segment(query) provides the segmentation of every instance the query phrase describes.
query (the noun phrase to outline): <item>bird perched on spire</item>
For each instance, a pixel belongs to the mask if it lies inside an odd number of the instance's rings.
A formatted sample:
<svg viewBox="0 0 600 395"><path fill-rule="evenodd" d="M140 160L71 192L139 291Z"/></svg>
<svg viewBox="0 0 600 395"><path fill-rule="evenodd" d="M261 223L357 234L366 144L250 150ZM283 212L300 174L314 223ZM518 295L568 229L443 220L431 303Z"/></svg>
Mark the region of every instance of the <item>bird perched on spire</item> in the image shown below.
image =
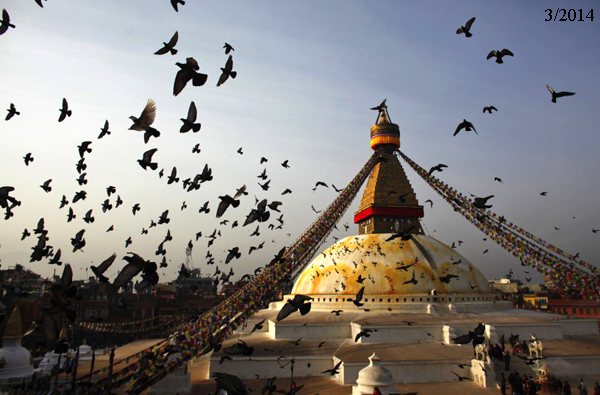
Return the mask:
<svg viewBox="0 0 600 395"><path fill-rule="evenodd" d="M381 112L382 111L386 108L387 108L386 104L386 100L388 99L384 99L381 103L381 104L375 107L372 107L371 110L377 111Z"/></svg>

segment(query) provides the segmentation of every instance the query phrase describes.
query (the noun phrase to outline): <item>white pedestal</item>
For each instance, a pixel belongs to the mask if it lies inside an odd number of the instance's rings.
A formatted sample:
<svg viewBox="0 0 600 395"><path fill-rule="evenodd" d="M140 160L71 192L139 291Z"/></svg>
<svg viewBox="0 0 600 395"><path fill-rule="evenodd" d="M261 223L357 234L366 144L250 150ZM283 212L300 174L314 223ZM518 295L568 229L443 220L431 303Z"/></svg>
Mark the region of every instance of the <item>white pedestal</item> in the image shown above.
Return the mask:
<svg viewBox="0 0 600 395"><path fill-rule="evenodd" d="M489 388L496 388L494 366L489 357L488 356L486 361L482 361L477 359L472 359L471 364L471 374L473 381L482 387Z"/></svg>
<svg viewBox="0 0 600 395"><path fill-rule="evenodd" d="M444 343L447 344L453 344L451 340L457 337L454 328L448 325L444 325L442 329L443 339Z"/></svg>

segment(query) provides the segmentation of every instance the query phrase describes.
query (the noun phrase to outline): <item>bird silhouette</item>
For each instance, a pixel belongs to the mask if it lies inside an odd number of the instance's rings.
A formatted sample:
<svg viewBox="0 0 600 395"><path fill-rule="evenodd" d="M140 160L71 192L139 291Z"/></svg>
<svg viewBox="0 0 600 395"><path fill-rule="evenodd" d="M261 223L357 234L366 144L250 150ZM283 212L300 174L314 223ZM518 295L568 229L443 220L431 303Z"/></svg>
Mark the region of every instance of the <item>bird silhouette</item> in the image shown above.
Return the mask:
<svg viewBox="0 0 600 395"><path fill-rule="evenodd" d="M87 211L83 219L85 222L89 224L94 222L95 220L95 219L92 214L92 209L91 209Z"/></svg>
<svg viewBox="0 0 600 395"><path fill-rule="evenodd" d="M218 80L217 87L221 86L222 84L226 82L229 77L233 79L235 79L237 75L237 72L232 70L233 66L233 60L231 54L228 59L224 68L221 68L222 73Z"/></svg>
<svg viewBox="0 0 600 395"><path fill-rule="evenodd" d="M210 210L208 207L209 201L206 201L203 206L199 209L199 213L203 213L203 212L207 214L211 211Z"/></svg>
<svg viewBox="0 0 600 395"><path fill-rule="evenodd" d="M470 19L469 19L465 25L460 27L456 32L456 34L460 34L464 33L466 38L472 37L472 33L470 31L471 27L474 22L476 18L474 17Z"/></svg>
<svg viewBox="0 0 600 395"><path fill-rule="evenodd" d="M473 124L465 119L463 119L463 122L462 122L458 125L454 134L452 135L455 136L463 129L468 132L472 130L477 134L478 134Z"/></svg>
<svg viewBox="0 0 600 395"><path fill-rule="evenodd" d="M280 164L285 168L290 168L290 166L288 164L288 160L283 160L285 161Z"/></svg>
<svg viewBox="0 0 600 395"><path fill-rule="evenodd" d="M29 164L30 163L34 161L34 158L31 153L28 153L23 157L25 165L28 166Z"/></svg>
<svg viewBox="0 0 600 395"><path fill-rule="evenodd" d="M562 91L560 92L556 92L548 85L546 85L547 88L550 92L552 96L552 100L551 98L552 103L556 103L556 99L560 97L571 96L576 94L573 92Z"/></svg>
<svg viewBox="0 0 600 395"><path fill-rule="evenodd" d="M381 103L381 104L375 107L369 108L372 110L381 112L385 108L387 108L386 103L386 99L384 99Z"/></svg>
<svg viewBox="0 0 600 395"><path fill-rule="evenodd" d="M128 262L128 263L119 273L111 285L117 290L125 286L138 274L148 265L145 259L135 253L129 252L130 256L126 256L122 258Z"/></svg>
<svg viewBox="0 0 600 395"><path fill-rule="evenodd" d="M72 113L72 111L68 109L68 103L65 97L62 101L62 106L60 110L59 108L60 114L58 121L59 122L65 121L66 117L71 117Z"/></svg>
<svg viewBox="0 0 600 395"><path fill-rule="evenodd" d="M370 337L370 333L374 331L371 329L362 329L355 337L354 341L357 342L359 341L361 337Z"/></svg>
<svg viewBox="0 0 600 395"><path fill-rule="evenodd" d="M47 193L48 193L52 191L52 186L51 188L50 184L52 181L52 179L48 179L41 185L39 186Z"/></svg>
<svg viewBox="0 0 600 395"><path fill-rule="evenodd" d="M2 18L0 21L0 35L2 35L7 31L9 27L11 28L15 28L16 26L15 25L10 23L10 17L6 9L3 9L2 14Z"/></svg>
<svg viewBox="0 0 600 395"><path fill-rule="evenodd" d="M169 52L173 55L177 54L178 50L174 48L177 43L178 39L178 32L176 31L172 37L169 41L170 42L163 42L163 47L158 50L153 54L158 55L163 55Z"/></svg>
<svg viewBox="0 0 600 395"><path fill-rule="evenodd" d="M173 95L176 96L184 89L187 84L191 79L193 86L201 86L205 84L208 76L197 71L200 69L197 62L194 58L190 57L186 59L186 63L181 63L177 62L176 64L180 69L177 73L175 78L173 91Z"/></svg>
<svg viewBox="0 0 600 395"><path fill-rule="evenodd" d="M185 5L185 1L183 0L170 0L170 2L173 8L177 13L178 11L178 4Z"/></svg>
<svg viewBox="0 0 600 395"><path fill-rule="evenodd" d="M251 393L244 384L240 378L234 375L226 373L217 372L213 372L212 375L217 384L217 388L225 390L227 394L246 395L250 395Z"/></svg>
<svg viewBox="0 0 600 395"><path fill-rule="evenodd" d="M10 103L10 106L8 110L7 110L8 112L5 119L6 121L10 120L13 116L18 115L20 115L20 112L17 111L15 105L12 103Z"/></svg>
<svg viewBox="0 0 600 395"><path fill-rule="evenodd" d="M301 315L305 315L310 312L311 306L310 300L313 300L313 298L309 296L296 294L293 299L288 299L285 304L280 310L276 318L277 321L281 321L296 311L300 311Z"/></svg>
<svg viewBox="0 0 600 395"><path fill-rule="evenodd" d="M495 62L499 64L503 63L502 57L507 56L514 56L514 55L510 50L506 49L502 49L501 51L492 50L487 56L487 60L494 57L496 58Z"/></svg>
<svg viewBox="0 0 600 395"><path fill-rule="evenodd" d="M415 277L415 272L413 268L411 279L403 282L404 285L408 284L412 284L416 285L418 282Z"/></svg>
<svg viewBox="0 0 600 395"><path fill-rule="evenodd" d="M352 302L356 307L360 307L364 305L365 304L360 302L363 298L364 290L365 290L365 286L363 286L358 292L355 297L354 299L350 299Z"/></svg>
<svg viewBox="0 0 600 395"><path fill-rule="evenodd" d="M329 186L325 183L321 181L318 181L315 185L315 187L311 190L315 191L319 186L323 186L327 188L329 188Z"/></svg>
<svg viewBox="0 0 600 395"><path fill-rule="evenodd" d="M180 133L186 133L191 130L195 133L199 131L201 127L201 123L195 123L197 116L197 109L195 103L192 101L188 110L187 118L183 118L179 119L183 122L183 124L180 129Z"/></svg>
<svg viewBox="0 0 600 395"><path fill-rule="evenodd" d="M85 246L86 242L84 238L85 229L83 229L78 232L74 238L71 238L71 244L73 247L73 252L80 250Z"/></svg>
<svg viewBox="0 0 600 395"><path fill-rule="evenodd" d="M444 164L438 164L438 165L431 167L428 173L428 176L432 176L430 175L435 171L442 172L443 170L443 168L447 168L448 166Z"/></svg>
<svg viewBox="0 0 600 395"><path fill-rule="evenodd" d="M238 207L240 203L239 200L235 199L228 195L223 195L225 196L218 196L221 201L217 209L216 217L218 218L222 217L222 216L229 207L229 206L233 206L234 208Z"/></svg>
<svg viewBox="0 0 600 395"><path fill-rule="evenodd" d="M225 263L227 264L228 263L232 260L235 259L239 259L241 255L241 253L239 253L239 249L238 247L234 247L234 248L228 250L228 254L226 257Z"/></svg>
<svg viewBox="0 0 600 395"><path fill-rule="evenodd" d="M198 142L192 149L192 153L197 153L199 154L201 152L200 145Z"/></svg>
<svg viewBox="0 0 600 395"><path fill-rule="evenodd" d="M168 224L170 221L169 217L168 219L169 210L165 210L161 215L159 218L158 222L159 226L161 224Z"/></svg>
<svg viewBox="0 0 600 395"><path fill-rule="evenodd" d="M143 154L143 158L138 160L137 161L141 167L146 171L149 166L151 170L156 170L158 166L158 164L154 162L152 162L152 158L155 153L156 153L158 149L154 148L147 151Z"/></svg>
<svg viewBox="0 0 600 395"><path fill-rule="evenodd" d="M496 107L492 106L487 106L485 107L484 107L482 112L485 113L486 111L491 114L493 110L496 111L498 111Z"/></svg>
<svg viewBox="0 0 600 395"><path fill-rule="evenodd" d="M106 119L104 125L101 129L101 132L98 137L98 139L100 139L107 135L110 135L111 133L109 130L109 121L107 120Z"/></svg>
<svg viewBox="0 0 600 395"><path fill-rule="evenodd" d="M225 54L229 54L232 51L234 51L234 49L230 44L226 43L225 43L223 47L225 50Z"/></svg>
<svg viewBox="0 0 600 395"><path fill-rule="evenodd" d="M341 360L332 368L324 371L320 373L328 373L332 376L333 376L339 373L339 369L341 365L344 362Z"/></svg>
<svg viewBox="0 0 600 395"><path fill-rule="evenodd" d="M171 185L170 184L179 182L179 178L177 176L177 171L176 167L173 167L171 173L168 178L167 180L167 184Z"/></svg>
<svg viewBox="0 0 600 395"><path fill-rule="evenodd" d="M493 195L489 195L491 196L483 197L475 197L473 204L473 206L480 209L485 209L490 208L493 206L491 205L486 205L487 201L495 196Z"/></svg>
<svg viewBox="0 0 600 395"><path fill-rule="evenodd" d="M87 153L91 153L92 151L91 147L89 146L93 143L90 141L83 141L78 147L78 151L81 159L82 158L83 158L86 152Z"/></svg>
<svg viewBox="0 0 600 395"><path fill-rule="evenodd" d="M139 117L132 116L128 117L133 121L133 123L128 130L144 131L144 140L147 144L151 136L156 138L160 136L160 132L150 126L154 122L156 115L156 105L153 99L148 99L147 103Z"/></svg>
<svg viewBox="0 0 600 395"><path fill-rule="evenodd" d="M267 191L269 189L269 185L271 180L266 181L264 184L258 183L258 185L265 191Z"/></svg>
<svg viewBox="0 0 600 395"><path fill-rule="evenodd" d="M102 262L98 267L91 265L90 268L94 274L98 279L101 282L107 283L109 282L108 278L103 275L103 274L114 262L116 258L116 253L113 253L113 254Z"/></svg>

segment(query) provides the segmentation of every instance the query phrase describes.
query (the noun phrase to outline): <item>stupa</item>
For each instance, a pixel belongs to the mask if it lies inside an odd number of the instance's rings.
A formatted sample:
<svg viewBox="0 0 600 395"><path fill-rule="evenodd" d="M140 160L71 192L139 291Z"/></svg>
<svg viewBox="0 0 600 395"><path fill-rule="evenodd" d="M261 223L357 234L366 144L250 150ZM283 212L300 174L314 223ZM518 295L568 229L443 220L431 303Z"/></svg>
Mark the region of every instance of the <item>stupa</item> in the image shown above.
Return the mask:
<svg viewBox="0 0 600 395"><path fill-rule="evenodd" d="M381 159L371 173L354 220L358 227L358 235L346 237L321 252L297 276L290 295L258 312L224 344L222 349L210 356L210 365L204 378L208 380L213 371L234 374L244 380L272 377L329 377L323 372L339 364L339 373L329 376L350 394L359 377L359 372L368 365L368 357L376 352L379 359L378 364L389 371L395 383L438 383L456 381L457 364L470 365L474 355L473 347L454 344L452 340L483 323L486 340L496 344L502 335L506 340L513 334L527 340L533 332L544 341L546 367L560 366L563 374L566 365L576 375L583 371L588 375L600 375L600 338L596 319L573 319L555 314L513 309L512 303L500 300L493 294L485 277L469 259L433 237L424 234L420 220L425 214L394 152L400 147L400 129L391 120L385 102L380 106L376 123L371 129L371 149L381 151ZM282 306L296 295L306 295L313 298L311 311L304 316L297 312L280 321L275 318ZM226 348L239 343L239 338L254 349L251 356L227 353ZM479 371L463 371L461 375L470 377L481 386L495 386L493 378L481 378ZM515 358L514 365L535 376L534 369ZM253 326L264 320L261 330Z"/></svg>
<svg viewBox="0 0 600 395"><path fill-rule="evenodd" d="M0 385L8 386L19 385L25 383L29 383L34 373L31 354L28 350L21 346L22 332L22 328L21 315L17 305L11 313L6 325L3 337L3 345L0 351Z"/></svg>

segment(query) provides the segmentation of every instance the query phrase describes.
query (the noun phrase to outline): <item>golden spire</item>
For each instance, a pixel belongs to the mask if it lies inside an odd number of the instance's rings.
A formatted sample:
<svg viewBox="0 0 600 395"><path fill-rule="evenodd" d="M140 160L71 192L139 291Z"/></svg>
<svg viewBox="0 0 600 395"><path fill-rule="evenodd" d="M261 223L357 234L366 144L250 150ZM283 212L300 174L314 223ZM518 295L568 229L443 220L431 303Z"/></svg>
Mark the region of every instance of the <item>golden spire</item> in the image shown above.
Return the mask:
<svg viewBox="0 0 600 395"><path fill-rule="evenodd" d="M390 152L400 147L400 133L398 125L392 123L387 109L386 100L384 100L379 106L371 108L371 110L378 110L378 115L376 120L376 124L371 127L371 136L370 145L373 150L383 147Z"/></svg>
<svg viewBox="0 0 600 395"><path fill-rule="evenodd" d="M4 333L3 340L20 340L22 337L22 324L20 311L16 305L11 313L6 325Z"/></svg>

